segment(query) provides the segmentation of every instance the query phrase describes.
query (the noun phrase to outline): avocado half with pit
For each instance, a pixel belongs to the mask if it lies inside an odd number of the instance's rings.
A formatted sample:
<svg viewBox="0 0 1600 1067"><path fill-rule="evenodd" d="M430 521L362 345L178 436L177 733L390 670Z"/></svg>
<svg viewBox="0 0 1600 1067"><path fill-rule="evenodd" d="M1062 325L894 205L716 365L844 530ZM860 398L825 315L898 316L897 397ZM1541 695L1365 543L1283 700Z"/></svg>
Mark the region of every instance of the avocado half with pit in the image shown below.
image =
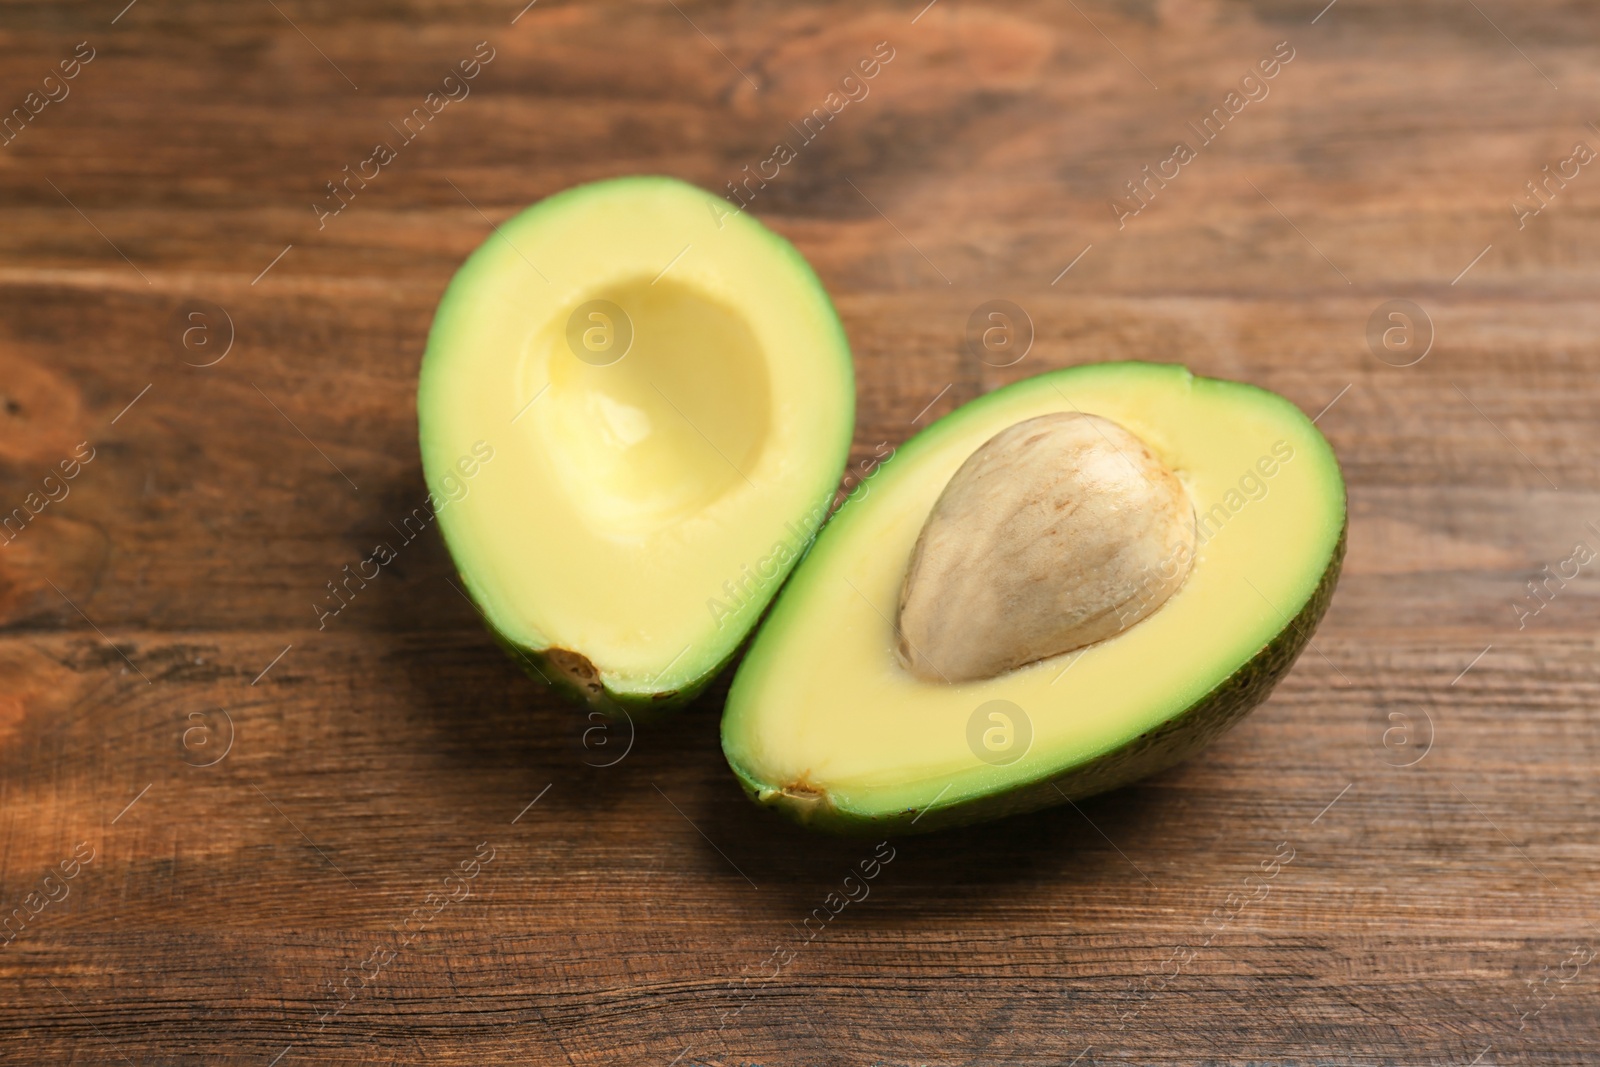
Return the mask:
<svg viewBox="0 0 1600 1067"><path fill-rule="evenodd" d="M1039 808L1105 791L1176 764L1211 742L1260 702L1291 666L1330 602L1344 551L1347 500L1335 455L1312 421L1286 399L1253 386L1194 376L1181 366L1113 362L1052 372L1002 388L945 416L904 445L841 505L779 598L736 673L721 725L724 753L749 796L809 826L842 832L920 832Z"/></svg>
<svg viewBox="0 0 1600 1067"><path fill-rule="evenodd" d="M828 509L848 455L854 420L853 370L846 335L815 274L791 244L709 193L672 179L647 177L598 182L550 197L499 226L455 274L437 310L419 377L418 406L423 467L439 526L465 587L496 637L535 675L600 710L648 711L690 700L726 664L807 546Z"/></svg>

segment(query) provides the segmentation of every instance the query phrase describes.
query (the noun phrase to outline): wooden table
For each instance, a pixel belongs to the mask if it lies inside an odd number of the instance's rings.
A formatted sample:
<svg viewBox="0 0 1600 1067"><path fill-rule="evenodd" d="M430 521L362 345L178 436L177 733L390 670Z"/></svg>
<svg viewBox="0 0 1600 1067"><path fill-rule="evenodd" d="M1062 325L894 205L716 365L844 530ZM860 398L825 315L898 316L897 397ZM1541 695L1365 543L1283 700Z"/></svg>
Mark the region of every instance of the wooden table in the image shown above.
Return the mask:
<svg viewBox="0 0 1600 1067"><path fill-rule="evenodd" d="M0 512L41 504L0 546L0 915L24 917L0 953L0 1062L22 1064L586 1063L647 1064L1581 1064L1599 1057L1596 563L1530 599L1526 582L1599 545L1599 172L1572 159L1576 141L1600 149L1600 12L1578 4L1320 2L773 4L215 2L9 3L0 19L0 106L24 108L0 154ZM717 191L761 164L881 41L894 54L750 206L813 261L844 316L859 370L858 460L1000 383L1056 366L1118 358L1169 360L1281 391L1319 419L1346 466L1352 510L1347 574L1315 644L1270 702L1198 760L1114 796L977 829L898 841L871 892L807 942L799 924L876 845L818 839L780 825L742 799L717 746L720 687L667 725L608 737L522 676L481 629L434 534L419 540L321 631L312 604L422 499L412 398L432 307L452 270L498 220L571 183L639 171L675 174ZM335 217L314 208L486 41L492 58ZM969 313L995 298L1019 304L1035 332L1026 359L999 369L966 348ZM1240 82L1277 52L1274 78Z"/></svg>

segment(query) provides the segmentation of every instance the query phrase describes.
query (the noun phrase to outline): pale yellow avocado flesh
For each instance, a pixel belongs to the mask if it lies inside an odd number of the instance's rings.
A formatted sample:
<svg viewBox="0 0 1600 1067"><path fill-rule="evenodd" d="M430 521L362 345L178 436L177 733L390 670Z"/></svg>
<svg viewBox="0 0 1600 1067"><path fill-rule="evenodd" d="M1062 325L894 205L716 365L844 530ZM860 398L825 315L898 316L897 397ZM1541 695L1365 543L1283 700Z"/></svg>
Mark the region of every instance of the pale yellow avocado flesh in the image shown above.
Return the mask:
<svg viewBox="0 0 1600 1067"><path fill-rule="evenodd" d="M741 664L725 712L722 743L730 764L755 799L830 828L897 822L898 816L984 802L1026 785L1043 786L1139 740L1194 707L1262 656L1302 610L1320 616L1341 556L1346 506L1342 480L1332 451L1309 419L1285 399L1254 387L1193 376L1178 366L1125 363L1084 366L1018 382L961 408L906 444L840 509L790 582ZM1114 420L1140 438L1179 476L1195 506L1200 531L1195 563L1185 583L1159 610L1113 638L985 680L955 684L919 680L897 660L894 621L909 556L932 506L956 469L991 436L1021 420L1059 411L1082 411ZM1000 767L980 758L972 746L970 724L978 708L998 698L1018 705L1031 727L1032 741L1018 761Z"/></svg>
<svg viewBox="0 0 1600 1067"><path fill-rule="evenodd" d="M560 649L593 665L597 686L619 700L674 697L700 686L731 655L820 523L845 461L853 422L853 380L848 348L836 315L811 270L788 243L708 193L669 179L642 178L596 183L548 199L502 225L460 270L440 305L422 370L418 401L424 464L446 541L475 602L502 640L545 665L539 654ZM624 309L626 324L580 314L579 328L604 330L583 359L568 340L574 309L602 299ZM457 466L482 441L494 451L489 462ZM620 359L612 347L631 325L632 341Z"/></svg>

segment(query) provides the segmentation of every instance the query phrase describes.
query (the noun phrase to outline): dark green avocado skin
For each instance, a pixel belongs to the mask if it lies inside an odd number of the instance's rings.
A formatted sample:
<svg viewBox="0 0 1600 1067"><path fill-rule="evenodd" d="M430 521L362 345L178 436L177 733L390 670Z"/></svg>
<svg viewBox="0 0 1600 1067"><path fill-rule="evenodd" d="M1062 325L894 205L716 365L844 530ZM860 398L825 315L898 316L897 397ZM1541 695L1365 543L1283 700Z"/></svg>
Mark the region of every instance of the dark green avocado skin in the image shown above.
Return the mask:
<svg viewBox="0 0 1600 1067"><path fill-rule="evenodd" d="M493 626L485 624L496 643L517 661L529 677L541 682L568 699L614 719L619 718L647 722L683 707L701 693L722 671L743 648L742 643L734 648L713 670L684 689L637 696L616 693L605 688L594 674L592 665L580 657L571 659L561 656L560 650L532 651L511 642Z"/></svg>
<svg viewBox="0 0 1600 1067"><path fill-rule="evenodd" d="M1212 743L1268 697L1278 682L1288 673L1330 605L1341 570L1348 528L1348 516L1321 580L1300 611L1271 642L1200 701L1153 730L1108 753L1058 775L1020 784L1003 792L948 805L905 810L886 817L871 817L835 808L824 799L805 808L759 799L766 786L750 779L738 766L732 767L744 790L753 799L814 830L853 836L886 836L923 833L1037 810L1106 792L1176 765Z"/></svg>

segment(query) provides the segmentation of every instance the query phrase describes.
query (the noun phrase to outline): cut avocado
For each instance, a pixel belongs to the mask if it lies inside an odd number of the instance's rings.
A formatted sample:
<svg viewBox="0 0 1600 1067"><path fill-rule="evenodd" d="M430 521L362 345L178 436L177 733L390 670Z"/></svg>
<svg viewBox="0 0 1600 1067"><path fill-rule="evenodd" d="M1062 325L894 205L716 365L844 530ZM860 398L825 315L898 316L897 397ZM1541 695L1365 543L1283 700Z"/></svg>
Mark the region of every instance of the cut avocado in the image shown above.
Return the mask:
<svg viewBox="0 0 1600 1067"><path fill-rule="evenodd" d="M1294 662L1330 601L1343 556L1346 506L1343 482L1333 451L1311 421L1287 400L1256 387L1194 376L1182 366L1110 362L1052 372L1002 388L945 416L900 448L831 520L771 611L737 672L724 713L721 740L730 765L750 797L812 827L843 832L920 832L1044 807L1108 790L1173 765L1200 750L1262 701ZM896 620L909 565L926 522L958 470L990 441L1021 422L1059 413L1092 414L1126 429L1178 478L1194 508L1192 564L1176 590L1122 631L1069 652L1036 660L979 680L954 682L909 669Z"/></svg>
<svg viewBox="0 0 1600 1067"><path fill-rule="evenodd" d="M499 640L535 675L603 711L664 709L692 698L725 665L804 550L826 513L846 461L854 422L853 370L843 327L814 273L792 245L711 194L667 178L627 178L582 186L544 200L499 227L456 273L438 307L421 370L418 403L422 460L440 528L468 593Z"/></svg>

